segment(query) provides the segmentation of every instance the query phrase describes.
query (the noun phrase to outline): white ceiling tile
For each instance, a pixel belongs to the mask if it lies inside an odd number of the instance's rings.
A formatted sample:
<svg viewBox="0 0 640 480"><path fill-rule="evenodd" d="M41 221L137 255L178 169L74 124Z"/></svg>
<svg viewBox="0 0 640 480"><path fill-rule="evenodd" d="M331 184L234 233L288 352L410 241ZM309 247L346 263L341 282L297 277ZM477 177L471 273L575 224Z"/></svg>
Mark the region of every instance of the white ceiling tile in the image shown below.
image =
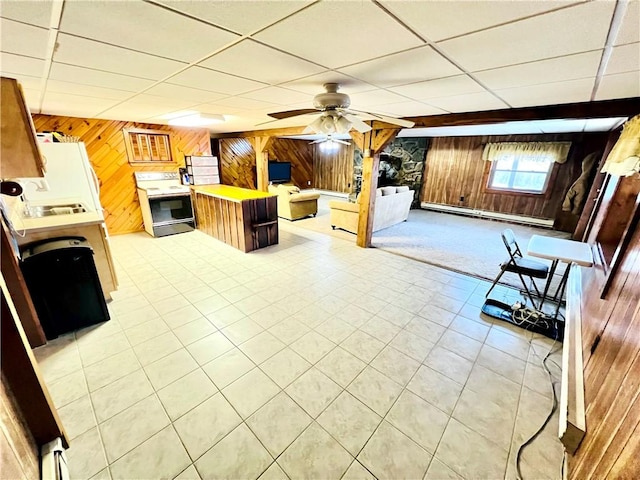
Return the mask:
<svg viewBox="0 0 640 480"><path fill-rule="evenodd" d="M40 76L43 74L44 64L44 60L24 56L1 52L0 55L0 70L4 74L19 74L33 76Z"/></svg>
<svg viewBox="0 0 640 480"><path fill-rule="evenodd" d="M125 102L99 113L99 118L140 121L154 117L160 117L182 109L159 105L147 104L129 102Z"/></svg>
<svg viewBox="0 0 640 480"><path fill-rule="evenodd" d="M425 38L431 41L437 41L448 38L479 30L550 10L577 2L541 1L470 1L466 0L448 1L392 1L384 0L380 2L401 20Z"/></svg>
<svg viewBox="0 0 640 480"><path fill-rule="evenodd" d="M209 91L165 83L161 83L145 91L145 93L157 96L187 100L193 103L196 102L211 102L227 97L223 94Z"/></svg>
<svg viewBox="0 0 640 480"><path fill-rule="evenodd" d="M635 43L614 47L605 72L606 75L640 70L640 43Z"/></svg>
<svg viewBox="0 0 640 480"><path fill-rule="evenodd" d="M351 103L351 108L360 109L365 107L399 103L408 101L407 98L392 92L380 89L370 91L357 93L350 95Z"/></svg>
<svg viewBox="0 0 640 480"><path fill-rule="evenodd" d="M594 78L583 79L534 85L500 90L495 91L497 94L514 107L522 107L559 104L589 101L595 80Z"/></svg>
<svg viewBox="0 0 640 480"><path fill-rule="evenodd" d="M194 66L168 79L167 83L175 84L190 87L232 95L236 95L264 87L265 83L258 82L226 74L201 67Z"/></svg>
<svg viewBox="0 0 640 480"><path fill-rule="evenodd" d="M335 71L327 71L320 74L310 76L280 85L287 88L311 95L315 95L324 92L323 85L326 83L338 83L340 86L339 92L349 94L372 90L376 88L375 86Z"/></svg>
<svg viewBox="0 0 640 480"><path fill-rule="evenodd" d="M244 41L204 61L200 65L220 71L272 84L277 84L322 72L324 68L305 61L250 40Z"/></svg>
<svg viewBox="0 0 640 480"><path fill-rule="evenodd" d="M128 50L94 41L74 37L60 33L58 37L58 47L54 55L54 61L79 66L144 78L158 80L183 67L182 63Z"/></svg>
<svg viewBox="0 0 640 480"><path fill-rule="evenodd" d="M487 110L502 109L508 107L504 103L488 92L479 92L431 99L427 102L432 105L443 110L456 113L461 112L470 112Z"/></svg>
<svg viewBox="0 0 640 480"><path fill-rule="evenodd" d="M640 1L636 0L632 0L627 3L627 7L623 21L617 37L615 41L615 45L619 45L624 44L638 42L640 41Z"/></svg>
<svg viewBox="0 0 640 480"><path fill-rule="evenodd" d="M266 109L270 108L275 111L279 108L279 105L274 103L235 96L223 99L216 102L216 105L227 106L235 109L238 111L244 111L246 115L248 113L246 112L261 109Z"/></svg>
<svg viewBox="0 0 640 480"><path fill-rule="evenodd" d="M237 39L237 35L189 18L152 4L141 2L126 2L93 0L91 1L66 2L60 27L61 31L142 52L186 62L192 62Z"/></svg>
<svg viewBox="0 0 640 480"><path fill-rule="evenodd" d="M260 100L281 105L290 105L299 102L303 102L307 99L311 108L312 104L312 97L309 95L283 88L272 86L241 95L242 97L254 100Z"/></svg>
<svg viewBox="0 0 640 480"><path fill-rule="evenodd" d="M145 105L163 107L169 107L177 109L186 109L200 102L177 98L160 96L147 94L140 94L127 101L127 104L138 105Z"/></svg>
<svg viewBox="0 0 640 480"><path fill-rule="evenodd" d="M223 105L216 103L204 103L202 104L193 105L193 109L203 114L218 114L227 115L236 114L245 110L236 108L227 105Z"/></svg>
<svg viewBox="0 0 640 480"><path fill-rule="evenodd" d="M595 96L595 100L603 100L621 98L640 97L640 71L633 72L630 72L612 75L606 75L602 77L601 82Z"/></svg>
<svg viewBox="0 0 640 480"><path fill-rule="evenodd" d="M40 97L40 90L38 89L23 88L24 97L28 108L31 114L40 113L39 107Z"/></svg>
<svg viewBox="0 0 640 480"><path fill-rule="evenodd" d="M462 73L458 68L439 54L429 46L419 48L350 66L341 68L340 71L357 78L366 79L366 81L382 87L386 87L456 75Z"/></svg>
<svg viewBox="0 0 640 480"><path fill-rule="evenodd" d="M100 98L114 100L122 100L132 95L132 92L116 89L111 89L74 83L48 79L46 89L47 93L72 93L78 96Z"/></svg>
<svg viewBox="0 0 640 480"><path fill-rule="evenodd" d="M469 71L476 71L570 54L603 48L605 43L615 3L606 1L590 2L499 27L443 42L438 44L448 56Z"/></svg>
<svg viewBox="0 0 640 480"><path fill-rule="evenodd" d="M50 79L70 82L80 84L106 88L110 88L126 90L132 92L140 91L154 83L152 80L145 79L87 68L53 62L51 68L49 76Z"/></svg>
<svg viewBox="0 0 640 480"><path fill-rule="evenodd" d="M332 68L364 61L376 57L419 46L422 42L381 9L369 2L356 1L338 2L319 2L256 35L258 40L325 66Z"/></svg>
<svg viewBox="0 0 640 480"><path fill-rule="evenodd" d="M386 115L402 117L413 116L421 116L436 115L446 113L445 111L426 104L414 101L406 102L392 104L382 105L375 109L375 113L378 113Z"/></svg>
<svg viewBox="0 0 640 480"><path fill-rule="evenodd" d="M98 114L101 111L116 103L117 101L107 99L75 95L66 93L52 92L46 91L41 113L56 115L75 116L91 118Z"/></svg>
<svg viewBox="0 0 640 480"><path fill-rule="evenodd" d="M28 89L35 90L39 92L41 88L42 82L41 77L32 76L19 74L13 74L8 77L13 78L17 80L20 84L23 89Z"/></svg>
<svg viewBox="0 0 640 480"><path fill-rule="evenodd" d="M10 19L25 23L42 27L48 28L50 23L53 2L50 0L45 1L41 0L2 0L0 7L0 16Z"/></svg>
<svg viewBox="0 0 640 480"><path fill-rule="evenodd" d="M435 98L479 92L485 91L479 84L465 74L451 77L421 82L389 88L391 90L407 97L419 100L426 100L431 98Z"/></svg>
<svg viewBox="0 0 640 480"><path fill-rule="evenodd" d="M312 2L314 0L278 0L272 1L266 0L252 1L240 0L216 2L214 8L210 2L204 2L200 0L159 0L162 4L222 27L244 34L250 33L267 26L299 10Z"/></svg>
<svg viewBox="0 0 640 480"><path fill-rule="evenodd" d="M491 89L499 89L583 78L596 76L602 54L601 50L561 57L477 72L473 75Z"/></svg>
<svg viewBox="0 0 640 480"><path fill-rule="evenodd" d="M0 48L2 52L10 53L44 59L47 53L47 46L49 35L48 29L33 26L2 18L0 18Z"/></svg>

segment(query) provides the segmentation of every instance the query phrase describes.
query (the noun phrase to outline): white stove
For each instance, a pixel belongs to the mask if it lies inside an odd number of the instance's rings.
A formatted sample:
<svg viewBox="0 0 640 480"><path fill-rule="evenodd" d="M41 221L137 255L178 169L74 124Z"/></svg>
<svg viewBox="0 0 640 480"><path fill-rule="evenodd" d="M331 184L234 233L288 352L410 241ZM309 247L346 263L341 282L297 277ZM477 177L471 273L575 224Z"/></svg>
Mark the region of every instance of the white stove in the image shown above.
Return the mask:
<svg viewBox="0 0 640 480"><path fill-rule="evenodd" d="M192 205L190 188L180 184L180 175L176 172L135 172L135 177L145 229L149 234L156 237L191 231L195 228L195 219Z"/></svg>
<svg viewBox="0 0 640 480"><path fill-rule="evenodd" d="M180 175L176 172L135 172L136 186L140 189L145 190L148 197L154 197L172 195L179 195L190 194L190 187L180 184Z"/></svg>

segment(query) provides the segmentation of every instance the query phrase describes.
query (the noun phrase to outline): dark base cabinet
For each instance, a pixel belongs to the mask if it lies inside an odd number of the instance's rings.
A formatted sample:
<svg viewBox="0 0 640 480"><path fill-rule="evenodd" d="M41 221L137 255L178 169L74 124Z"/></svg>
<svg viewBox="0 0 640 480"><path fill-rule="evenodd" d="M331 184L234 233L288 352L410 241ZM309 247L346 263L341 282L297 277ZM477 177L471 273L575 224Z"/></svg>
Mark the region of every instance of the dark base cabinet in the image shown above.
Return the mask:
<svg viewBox="0 0 640 480"><path fill-rule="evenodd" d="M34 305L47 339L53 339L64 333L70 332L84 327L109 320L109 315L93 258L93 250L85 239L80 237L65 237L30 244L23 246L21 268Z"/></svg>

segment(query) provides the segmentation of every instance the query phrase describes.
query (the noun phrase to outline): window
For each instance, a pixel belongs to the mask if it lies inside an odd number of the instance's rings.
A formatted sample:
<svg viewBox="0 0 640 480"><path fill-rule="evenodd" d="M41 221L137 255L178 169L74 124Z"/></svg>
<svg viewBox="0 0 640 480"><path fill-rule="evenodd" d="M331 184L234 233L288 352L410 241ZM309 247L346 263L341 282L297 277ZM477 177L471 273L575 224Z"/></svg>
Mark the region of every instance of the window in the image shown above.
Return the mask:
<svg viewBox="0 0 640 480"><path fill-rule="evenodd" d="M128 158L130 163L145 162L172 162L172 157L168 132L139 129L124 129L125 142Z"/></svg>
<svg viewBox="0 0 640 480"><path fill-rule="evenodd" d="M493 190L538 194L545 193L553 168L555 158L554 154L526 153L504 153L499 155L492 161L487 188Z"/></svg>

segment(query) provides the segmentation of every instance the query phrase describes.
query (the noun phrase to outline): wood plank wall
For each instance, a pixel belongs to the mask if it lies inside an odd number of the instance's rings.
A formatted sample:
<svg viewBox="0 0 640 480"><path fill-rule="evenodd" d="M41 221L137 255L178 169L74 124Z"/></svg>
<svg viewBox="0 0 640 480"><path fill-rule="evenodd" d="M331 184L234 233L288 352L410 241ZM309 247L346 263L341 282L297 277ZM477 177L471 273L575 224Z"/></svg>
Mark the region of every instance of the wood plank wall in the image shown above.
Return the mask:
<svg viewBox="0 0 640 480"><path fill-rule="evenodd" d="M100 181L101 189L100 198L105 214L106 225L110 234L120 234L143 230L143 222L133 172L154 170L163 171L175 171L184 164L184 155L210 154L210 135L207 129L176 128L163 125L146 124L133 122L44 115L33 115L35 127L38 132L49 131L58 131L70 136L77 136L85 143L89 158ZM169 132L174 162L170 163L132 165L128 163L122 128L141 128L165 131Z"/></svg>
<svg viewBox="0 0 640 480"><path fill-rule="evenodd" d="M254 148L248 138L225 138L219 140L221 180L222 184L252 189L256 189L256 160Z"/></svg>
<svg viewBox="0 0 640 480"><path fill-rule="evenodd" d="M345 193L351 193L353 190L352 185L354 165L354 145L344 145L338 144L338 148L332 150L328 150L319 144L315 144L313 155L313 184L314 188Z"/></svg>
<svg viewBox="0 0 640 480"><path fill-rule="evenodd" d="M291 169L292 183L302 189L313 187L314 173L314 146L310 144L308 140L302 140L279 138L275 138L269 150L269 161L291 162Z"/></svg>
<svg viewBox="0 0 640 480"><path fill-rule="evenodd" d="M556 228L572 232L579 217L566 218L567 214L561 211L561 206L568 189L581 173L581 160L591 151L604 149L606 134L554 134L552 135L518 135L496 136L454 137L434 138L428 150L421 201L503 213L550 219L561 219ZM485 171L490 165L481 158L485 144L489 142L526 142L529 141L573 141L569 158L565 164L557 166L558 170L550 198L522 195L484 193L485 180Z"/></svg>
<svg viewBox="0 0 640 480"><path fill-rule="evenodd" d="M252 189L256 189L256 158L254 149L249 139L245 138L224 138L219 140L219 144L221 167L221 180L223 184ZM270 160L276 160L284 162L291 162L292 183L302 189L313 187L313 150L307 141L301 140L275 138L268 152Z"/></svg>
<svg viewBox="0 0 640 480"><path fill-rule="evenodd" d="M23 419L15 399L3 374L0 389L0 477L4 479L33 479L40 478L39 463L39 452L35 441Z"/></svg>
<svg viewBox="0 0 640 480"><path fill-rule="evenodd" d="M630 231L631 239L605 297L600 299L608 269L604 266L599 255L595 254L595 264L593 268L583 270L583 324L582 328L587 432L575 456L569 458L569 479L576 480L591 478L640 478L640 238L640 230L636 227ZM610 205L616 215L615 196L608 192L600 205L594 225L588 239L593 246L606 223L604 213ZM608 184L616 186L623 183L612 177Z"/></svg>

